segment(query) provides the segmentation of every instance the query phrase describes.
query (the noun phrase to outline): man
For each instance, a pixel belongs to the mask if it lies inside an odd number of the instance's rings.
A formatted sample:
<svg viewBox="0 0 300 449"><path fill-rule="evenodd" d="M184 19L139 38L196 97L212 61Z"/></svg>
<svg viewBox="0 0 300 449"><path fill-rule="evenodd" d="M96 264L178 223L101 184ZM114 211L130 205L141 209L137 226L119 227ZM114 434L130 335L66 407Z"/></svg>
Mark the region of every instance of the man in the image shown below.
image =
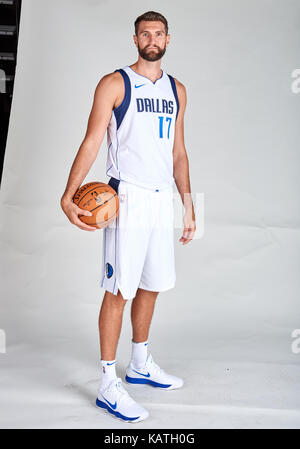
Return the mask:
<svg viewBox="0 0 300 449"><path fill-rule="evenodd" d="M106 289L99 316L99 323L102 375L96 404L122 420L129 422L138 422L148 417L148 411L132 399L123 386L122 381L116 374L116 351L121 329L124 306L132 298L131 317L133 331L131 360L126 370L126 381L133 384L142 385L168 390L181 387L183 383L182 379L167 373L156 364L147 348L150 325L158 292L174 288L175 280L173 229L173 185L175 181L185 208L183 233L180 242L185 245L192 240L196 228L193 203L191 197L188 160L184 143L184 113L186 105L186 93L184 85L161 69L161 59L170 41L167 19L159 13L150 10L136 19L134 41L139 53L137 62L104 76L97 85L86 134L72 166L66 189L61 200L61 206L71 222L83 230L94 231L93 227L86 225L78 218L79 214L89 215L89 211L83 211L72 202L73 195L86 176L97 155L106 130L108 138L107 174L110 178L109 183L117 192L120 200L119 214L114 223L103 229L103 273L101 286Z"/></svg>

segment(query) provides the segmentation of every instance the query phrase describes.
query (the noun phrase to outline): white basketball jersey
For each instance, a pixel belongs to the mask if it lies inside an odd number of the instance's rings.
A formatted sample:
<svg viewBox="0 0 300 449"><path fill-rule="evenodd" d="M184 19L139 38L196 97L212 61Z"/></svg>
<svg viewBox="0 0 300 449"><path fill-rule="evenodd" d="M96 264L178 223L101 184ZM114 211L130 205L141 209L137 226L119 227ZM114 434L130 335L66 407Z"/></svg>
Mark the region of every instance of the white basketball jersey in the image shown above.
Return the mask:
<svg viewBox="0 0 300 449"><path fill-rule="evenodd" d="M173 147L176 121L179 109L178 98L174 79L163 70L160 78L153 82L148 78L137 73L127 65L122 69L116 70L122 74L125 85L125 95L122 102L113 112L107 131L107 142L108 148L106 174L117 179L127 181L148 188L156 190L162 190L173 185L174 181L173 172Z"/></svg>

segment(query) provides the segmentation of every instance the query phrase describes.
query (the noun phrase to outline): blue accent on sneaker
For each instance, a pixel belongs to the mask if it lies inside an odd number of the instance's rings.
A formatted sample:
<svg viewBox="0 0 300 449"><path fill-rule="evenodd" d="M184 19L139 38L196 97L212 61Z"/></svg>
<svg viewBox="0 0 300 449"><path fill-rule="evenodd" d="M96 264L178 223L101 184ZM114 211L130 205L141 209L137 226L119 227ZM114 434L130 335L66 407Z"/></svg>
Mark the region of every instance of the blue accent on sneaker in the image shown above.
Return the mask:
<svg viewBox="0 0 300 449"><path fill-rule="evenodd" d="M170 387L173 384L162 384L148 379L138 378L133 378L126 375L125 379L128 383L143 384L149 384L153 386L153 387L166 388Z"/></svg>
<svg viewBox="0 0 300 449"><path fill-rule="evenodd" d="M117 405L117 404L116 400L114 404L111 403L102 395L104 399L112 408L112 409L116 409Z"/></svg>
<svg viewBox="0 0 300 449"><path fill-rule="evenodd" d="M108 366L115 364L117 362L113 362L111 363L107 363Z"/></svg>
<svg viewBox="0 0 300 449"><path fill-rule="evenodd" d="M150 373L149 372L146 374L141 373L133 369L133 371L137 372L136 373L145 377L150 377Z"/></svg>
<svg viewBox="0 0 300 449"><path fill-rule="evenodd" d="M148 343L145 343L144 346L148 345Z"/></svg>
<svg viewBox="0 0 300 449"><path fill-rule="evenodd" d="M135 417L127 417L119 412L111 409L106 403L101 401L97 398L96 400L96 404L98 407L106 409L110 413L116 416L117 417L127 421L133 421L139 418L139 416Z"/></svg>

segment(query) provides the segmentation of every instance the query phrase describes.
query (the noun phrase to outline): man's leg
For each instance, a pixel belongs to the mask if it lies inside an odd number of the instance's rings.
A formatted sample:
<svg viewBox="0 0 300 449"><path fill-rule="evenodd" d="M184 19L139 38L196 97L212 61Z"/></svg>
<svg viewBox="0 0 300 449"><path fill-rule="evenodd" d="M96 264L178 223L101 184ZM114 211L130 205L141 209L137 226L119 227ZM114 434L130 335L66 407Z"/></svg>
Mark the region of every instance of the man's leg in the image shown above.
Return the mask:
<svg viewBox="0 0 300 449"><path fill-rule="evenodd" d="M143 407L131 398L128 393L124 395L125 390L122 385L122 380L116 376L115 366L116 360L115 361L116 352L121 330L124 307L126 302L120 292L116 295L106 291L103 300L99 316L99 328L102 372L102 382L98 390L98 395L96 401L96 405L101 408L105 409L111 414L127 422L137 422L145 419L149 416L149 412Z"/></svg>
<svg viewBox="0 0 300 449"><path fill-rule="evenodd" d="M167 390L179 388L184 384L183 379L167 373L158 366L153 360L151 353L148 352L148 340L151 321L157 296L159 292L154 292L138 288L136 296L132 301L131 312L132 327L133 331L131 360L126 370L125 380L129 383L136 384L146 384L163 389Z"/></svg>
<svg viewBox="0 0 300 449"><path fill-rule="evenodd" d="M137 343L146 341L148 339L150 326L154 310L156 299L158 295L158 292L154 292L138 288L135 298L132 300L131 311L132 333L133 335L132 340Z"/></svg>
<svg viewBox="0 0 300 449"><path fill-rule="evenodd" d="M124 299L119 289L117 296L107 291L105 292L99 316L99 330L100 342L101 360L114 360L116 356L116 352L121 330L124 307L127 301Z"/></svg>

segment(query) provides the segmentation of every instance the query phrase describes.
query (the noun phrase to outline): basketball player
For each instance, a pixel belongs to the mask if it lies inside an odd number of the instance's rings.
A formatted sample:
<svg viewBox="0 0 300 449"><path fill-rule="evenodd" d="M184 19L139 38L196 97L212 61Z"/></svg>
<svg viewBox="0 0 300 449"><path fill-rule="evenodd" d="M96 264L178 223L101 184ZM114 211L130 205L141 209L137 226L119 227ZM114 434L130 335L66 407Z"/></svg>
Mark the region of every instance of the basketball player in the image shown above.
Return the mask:
<svg viewBox="0 0 300 449"><path fill-rule="evenodd" d="M90 215L90 212L82 210L72 202L73 195L81 185L96 157L106 131L108 147L106 173L110 178L108 183L117 191L120 203L119 214L115 221L103 230L103 261L101 285L105 290L99 317L99 323L102 375L96 404L118 418L128 422L136 422L146 419L149 415L148 411L134 400L124 388L121 378L116 376L116 351L121 329L124 306L131 299L132 343L131 359L126 370L126 381L137 386L141 385L168 390L182 387L184 380L166 372L156 364L148 348L149 329L158 293L173 288L175 283L174 247L173 238L173 186L175 182L185 209L183 234L179 241L184 245L192 240L196 229L194 209L191 196L188 159L184 143L184 115L186 104L186 91L184 85L161 69L161 60L170 41L167 19L158 12L150 11L136 18L134 41L139 53L137 61L102 77L96 88L86 134L73 163L66 188L61 200L62 208L71 222L83 230L94 231L94 227L86 225L78 218L79 214Z"/></svg>

